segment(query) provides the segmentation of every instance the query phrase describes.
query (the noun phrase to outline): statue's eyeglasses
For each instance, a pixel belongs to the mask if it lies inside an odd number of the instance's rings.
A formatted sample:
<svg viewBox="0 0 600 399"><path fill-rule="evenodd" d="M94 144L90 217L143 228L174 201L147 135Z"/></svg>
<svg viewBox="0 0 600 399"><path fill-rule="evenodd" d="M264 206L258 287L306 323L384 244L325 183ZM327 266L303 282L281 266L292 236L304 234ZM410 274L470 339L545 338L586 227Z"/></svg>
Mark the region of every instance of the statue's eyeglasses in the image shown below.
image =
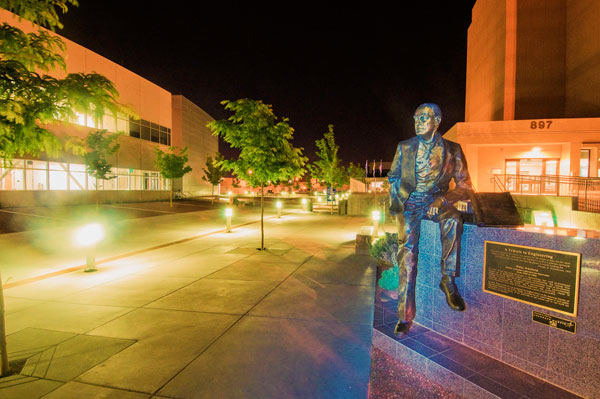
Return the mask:
<svg viewBox="0 0 600 399"><path fill-rule="evenodd" d="M416 123L418 121L424 122L427 122L431 120L432 118L431 114L427 113L421 113L423 114L414 115L413 117Z"/></svg>

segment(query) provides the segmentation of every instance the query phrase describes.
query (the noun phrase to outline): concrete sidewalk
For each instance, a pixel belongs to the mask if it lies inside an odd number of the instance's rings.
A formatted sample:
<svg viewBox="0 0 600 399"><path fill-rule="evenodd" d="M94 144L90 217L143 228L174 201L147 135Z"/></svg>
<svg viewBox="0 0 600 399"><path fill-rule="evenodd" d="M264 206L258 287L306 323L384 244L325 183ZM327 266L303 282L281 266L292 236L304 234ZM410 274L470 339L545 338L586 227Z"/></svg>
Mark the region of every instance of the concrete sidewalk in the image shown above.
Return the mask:
<svg viewBox="0 0 600 399"><path fill-rule="evenodd" d="M366 398L368 393L375 279L375 266L369 257L354 255L354 237L360 226L370 223L366 219L295 212L265 221L266 252L256 251L261 239L256 209L238 213L233 224L249 223L229 233L214 233L225 226L212 211L170 215L128 221L119 237L99 250L99 258L112 257L177 241L181 242L103 263L94 274L78 271L6 289L8 341L10 360L28 359L21 374L0 380L0 398ZM10 273L15 281L82 262L82 254L74 250L66 254L33 246L27 232L0 237L2 274ZM66 239L67 232L56 232L56 243Z"/></svg>

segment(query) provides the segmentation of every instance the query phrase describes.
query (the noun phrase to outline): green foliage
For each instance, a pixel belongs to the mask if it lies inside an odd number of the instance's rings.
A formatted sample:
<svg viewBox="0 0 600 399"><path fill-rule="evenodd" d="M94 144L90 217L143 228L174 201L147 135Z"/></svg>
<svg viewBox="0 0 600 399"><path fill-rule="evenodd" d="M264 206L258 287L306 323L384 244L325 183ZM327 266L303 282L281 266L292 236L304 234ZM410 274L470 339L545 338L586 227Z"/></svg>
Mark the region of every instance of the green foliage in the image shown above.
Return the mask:
<svg viewBox="0 0 600 399"><path fill-rule="evenodd" d="M202 176L202 179L207 182L214 186L218 185L223 179L226 173L222 168L218 166L224 159L223 155L217 152L213 161L213 157L207 157L206 164L206 168L203 168L204 176Z"/></svg>
<svg viewBox="0 0 600 399"><path fill-rule="evenodd" d="M179 155L176 154L177 149L173 146L169 147L170 153L164 153L159 147L155 147L156 159L155 164L163 177L169 179L180 178L191 171L193 170L189 165L185 165L188 161L187 148L185 147L179 151Z"/></svg>
<svg viewBox="0 0 600 399"><path fill-rule="evenodd" d="M302 175L307 158L302 155L302 148L295 148L291 143L294 130L289 124L287 118L278 119L273 113L271 105L264 104L261 100L241 99L236 101L223 101L224 108L234 113L227 120L213 121L207 125L212 131L214 135L219 136L233 148L241 150L237 160L224 160L218 163L226 170L232 170L237 177L246 181L253 187L264 186L269 182L278 182Z"/></svg>
<svg viewBox="0 0 600 399"><path fill-rule="evenodd" d="M394 290L398 287L399 281L399 269L396 258L398 250L397 234L385 233L385 237L380 238L372 244L369 250L370 255L378 260L378 267L382 267L384 269L378 283L380 287L386 290Z"/></svg>
<svg viewBox="0 0 600 399"><path fill-rule="evenodd" d="M359 164L355 164L351 162L350 163L347 169L347 173L348 177L363 182L365 182L365 171Z"/></svg>
<svg viewBox="0 0 600 399"><path fill-rule="evenodd" d="M328 186L335 188L339 188L349 181L346 171L341 163L342 161L338 156L339 147L335 142L333 127L331 124L327 126L329 130L324 135L323 139L316 140L316 145L318 149L316 154L319 159L312 164L308 166L312 176L324 182Z"/></svg>
<svg viewBox="0 0 600 399"><path fill-rule="evenodd" d="M77 112L91 114L98 120L108 110L114 113L128 111L117 102L118 93L111 81L99 74L67 74L64 78L60 79L39 73L54 70L66 73L65 62L61 52L65 50L65 44L61 39L40 29L37 33L26 34L21 30L4 22L0 27L0 158L7 160L27 154L35 156L44 151L51 155L56 155L64 145L45 126L60 120L67 121L74 118ZM0 6L38 24L52 28L61 27L56 9L66 12L68 4L77 5L76 0L0 0ZM66 148L78 148L72 145Z"/></svg>
<svg viewBox="0 0 600 399"><path fill-rule="evenodd" d="M89 151L83 155L84 161L88 174L98 179L104 180L108 180L116 178L116 176L110 175L112 166L107 159L119 150L120 145L114 142L120 134L112 134L105 136L107 130L99 130L101 131L90 132L86 139L86 144L89 149Z"/></svg>
<svg viewBox="0 0 600 399"><path fill-rule="evenodd" d="M78 6L78 0L73 0L0 0L0 7L36 24L52 30L56 28L62 29L63 27L59 20L57 9L64 14L68 11L68 5Z"/></svg>

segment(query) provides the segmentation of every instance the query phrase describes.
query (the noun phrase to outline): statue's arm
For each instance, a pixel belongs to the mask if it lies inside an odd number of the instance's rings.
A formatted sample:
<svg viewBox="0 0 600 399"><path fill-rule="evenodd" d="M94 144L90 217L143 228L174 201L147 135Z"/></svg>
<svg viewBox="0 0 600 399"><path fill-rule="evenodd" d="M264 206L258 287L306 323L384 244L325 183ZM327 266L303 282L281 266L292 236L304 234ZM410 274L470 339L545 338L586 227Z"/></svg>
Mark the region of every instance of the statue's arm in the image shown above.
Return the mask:
<svg viewBox="0 0 600 399"><path fill-rule="evenodd" d="M401 147L402 146L398 145L391 167L388 173L388 179L390 186L389 190L390 194L390 211L392 215L403 211L403 204L401 203L399 194L402 175L401 165L402 163L402 156Z"/></svg>
<svg viewBox="0 0 600 399"><path fill-rule="evenodd" d="M474 190L468 170L466 158L460 145L456 144L457 148L455 152L455 166L453 175L453 179L456 187L444 195L445 202L452 203L462 200L466 200L470 198L470 195Z"/></svg>

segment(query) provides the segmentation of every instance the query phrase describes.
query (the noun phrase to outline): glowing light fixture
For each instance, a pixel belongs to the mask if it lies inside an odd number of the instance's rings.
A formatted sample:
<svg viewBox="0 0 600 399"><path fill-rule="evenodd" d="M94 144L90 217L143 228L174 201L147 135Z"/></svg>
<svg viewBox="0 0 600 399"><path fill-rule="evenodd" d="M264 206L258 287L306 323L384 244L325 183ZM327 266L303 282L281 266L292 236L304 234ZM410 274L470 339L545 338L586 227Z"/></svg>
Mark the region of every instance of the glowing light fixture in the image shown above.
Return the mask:
<svg viewBox="0 0 600 399"><path fill-rule="evenodd" d="M277 217L279 218L281 217L281 213L282 203L281 201L277 201L276 203L277 213Z"/></svg>
<svg viewBox="0 0 600 399"><path fill-rule="evenodd" d="M554 227L554 220L552 214L552 212L548 211L533 211L534 223L536 226L549 227Z"/></svg>
<svg viewBox="0 0 600 399"><path fill-rule="evenodd" d="M303 207L303 211L307 211L307 202L308 202L306 198L303 198L301 201Z"/></svg>
<svg viewBox="0 0 600 399"><path fill-rule="evenodd" d="M92 223L79 228L75 233L73 239L77 246L87 248L86 257L86 265L83 272L89 272L96 271L95 263L96 245L104 236L104 228L98 223Z"/></svg>
<svg viewBox="0 0 600 399"><path fill-rule="evenodd" d="M228 233L232 231L231 226L231 220L233 212L233 209L228 207L228 208L225 209L225 213L227 226L226 232L228 232Z"/></svg>
<svg viewBox="0 0 600 399"><path fill-rule="evenodd" d="M380 214L379 210L374 210L372 211L373 229L373 236L374 238L378 236L379 222L380 218Z"/></svg>

